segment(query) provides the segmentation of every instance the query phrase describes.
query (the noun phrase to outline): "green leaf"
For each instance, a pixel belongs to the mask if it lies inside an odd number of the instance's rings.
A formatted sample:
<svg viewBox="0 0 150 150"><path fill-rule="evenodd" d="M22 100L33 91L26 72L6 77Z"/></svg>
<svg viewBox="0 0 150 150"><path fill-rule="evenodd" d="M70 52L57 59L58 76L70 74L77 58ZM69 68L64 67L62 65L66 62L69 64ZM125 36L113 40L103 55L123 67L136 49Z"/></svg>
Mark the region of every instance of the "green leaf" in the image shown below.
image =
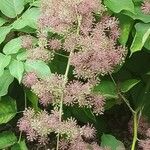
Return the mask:
<svg viewBox="0 0 150 150"><path fill-rule="evenodd" d="M28 150L28 149L26 145L25 140L20 141L19 143L17 143L13 146L12 146L11 150Z"/></svg>
<svg viewBox="0 0 150 150"><path fill-rule="evenodd" d="M133 53L141 50L144 45L150 34L150 23L148 24L142 23L138 23L135 25L136 33L136 34L133 41L130 50L131 48L131 54L133 54Z"/></svg>
<svg viewBox="0 0 150 150"><path fill-rule="evenodd" d="M12 27L8 26L3 26L5 27L0 27L0 45L5 39L7 34L11 31Z"/></svg>
<svg viewBox="0 0 150 150"><path fill-rule="evenodd" d="M119 18L120 26L121 33L120 34L119 42L124 46L125 46L128 40L130 32L133 26L134 20L131 18L125 15L119 14L116 16Z"/></svg>
<svg viewBox="0 0 150 150"><path fill-rule="evenodd" d="M18 51L22 48L21 43L22 45L22 41L20 37L13 39L6 44L3 49L3 52L7 55L11 54L15 54L19 52Z"/></svg>
<svg viewBox="0 0 150 150"><path fill-rule="evenodd" d="M71 114L72 113L75 118L78 118L76 119L84 123L91 122L92 123L96 123L96 119L92 111L91 110L91 109L79 107L73 106L75 107L71 107L70 110Z"/></svg>
<svg viewBox="0 0 150 150"><path fill-rule="evenodd" d="M5 67L7 67L11 60L11 56L5 56L4 54L0 53L0 76L2 76L4 72Z"/></svg>
<svg viewBox="0 0 150 150"><path fill-rule="evenodd" d="M18 79L18 80L20 84L23 76L24 70L24 63L20 61L16 60L14 60L10 63L9 68L10 72L12 76Z"/></svg>
<svg viewBox="0 0 150 150"><path fill-rule="evenodd" d="M7 123L9 121L16 115L17 111L16 101L9 97L3 97L0 101L0 124Z"/></svg>
<svg viewBox="0 0 150 150"><path fill-rule="evenodd" d="M107 134L103 134L101 138L101 146L104 147L108 147L112 149L110 150L125 150L124 144L120 141L115 138L114 136Z"/></svg>
<svg viewBox="0 0 150 150"><path fill-rule="evenodd" d="M122 11L123 10L127 10L133 13L134 13L134 2L133 4L132 0L120 0L122 1L114 0L104 0L104 4L112 11L116 13L118 13Z"/></svg>
<svg viewBox="0 0 150 150"><path fill-rule="evenodd" d="M14 78L13 78L8 70L5 70L3 74L0 78L0 97L6 95L7 94L9 85L13 82Z"/></svg>
<svg viewBox="0 0 150 150"><path fill-rule="evenodd" d="M25 70L28 72L34 72L39 76L37 77L44 78L51 75L51 71L47 64L44 62L39 60L35 61L30 60L26 61L25 66Z"/></svg>
<svg viewBox="0 0 150 150"><path fill-rule="evenodd" d="M26 90L26 95L28 99L32 104L32 107L36 110L38 110L38 101L39 103L38 98L31 90Z"/></svg>
<svg viewBox="0 0 150 150"><path fill-rule="evenodd" d="M0 8L1 12L7 16L8 17L13 18L17 17L17 15L21 13L23 11L24 7L24 0L1 0L1 3Z"/></svg>
<svg viewBox="0 0 150 150"><path fill-rule="evenodd" d="M0 134L0 149L3 149L9 147L17 142L17 139L14 133L13 132L5 131L1 133Z"/></svg>
<svg viewBox="0 0 150 150"><path fill-rule="evenodd" d="M40 14L39 9L34 7L28 10L23 14L21 18L14 22L13 27L13 28L18 30L23 28L27 26L32 27L30 28L35 28L36 30L37 26L37 21Z"/></svg>
<svg viewBox="0 0 150 150"><path fill-rule="evenodd" d="M1 26L7 22L7 20L3 18L0 17L0 26Z"/></svg>
<svg viewBox="0 0 150 150"><path fill-rule="evenodd" d="M123 82L120 84L120 88L123 93L126 93L127 92L140 82L140 80L134 79L129 79L131 80L127 80Z"/></svg>
<svg viewBox="0 0 150 150"><path fill-rule="evenodd" d="M140 6L136 6L135 9L135 13L134 13L127 11L122 11L122 13L129 16L135 20L140 20L145 23L149 23L150 22L150 18L149 15L144 14L141 10L141 7Z"/></svg>
<svg viewBox="0 0 150 150"><path fill-rule="evenodd" d="M26 51L19 53L17 56L17 60L22 61L26 60L27 58L27 51Z"/></svg>
<svg viewBox="0 0 150 150"><path fill-rule="evenodd" d="M149 36L146 41L144 47L149 50L150 50L150 36Z"/></svg>
<svg viewBox="0 0 150 150"><path fill-rule="evenodd" d="M99 84L95 87L94 88L94 92L97 92L101 94L105 97L109 99L114 98L118 98L118 97L117 93L116 88L113 82L108 80L104 80L99 83L101 84Z"/></svg>

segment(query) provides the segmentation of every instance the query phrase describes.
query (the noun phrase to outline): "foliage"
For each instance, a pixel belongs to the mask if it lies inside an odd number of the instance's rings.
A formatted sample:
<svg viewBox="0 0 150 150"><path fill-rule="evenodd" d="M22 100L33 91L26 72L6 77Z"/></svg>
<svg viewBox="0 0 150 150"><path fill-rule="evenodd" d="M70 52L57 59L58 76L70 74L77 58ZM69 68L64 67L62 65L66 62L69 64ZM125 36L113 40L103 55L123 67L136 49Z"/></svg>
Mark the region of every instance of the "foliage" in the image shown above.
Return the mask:
<svg viewBox="0 0 150 150"><path fill-rule="evenodd" d="M82 43L79 45L77 38L74 32L77 28L77 34L80 34L81 20L81 16L77 16L77 21L74 21L69 36L66 32L62 32L63 27L57 28L52 24L55 20L49 17L50 22L47 23L42 16L41 3L42 0L1 0L0 5L0 45L1 49L0 54L0 149L10 148L12 150L25 150L33 148L22 132L26 130L19 131L18 128L24 127L17 125L23 120L19 119L23 114L23 119L29 123L30 118L30 128L34 126L34 130L38 136L38 140L44 141L45 137L50 139L48 143L45 143L47 148L54 148L61 138L70 138L64 130L59 131L51 127L51 131L44 129L42 131L32 122L33 120L43 124L44 118L39 119L39 115L46 114L47 118L52 118L53 114L59 118L56 123L64 123L65 127L67 121L71 124L75 124L76 130L82 130L88 124L86 127L94 127L97 131L94 141L87 140L90 146L97 141L101 148L109 148L112 150L121 150L128 149L135 150L139 148L138 143L138 138L146 139L147 135L141 135L138 130L139 122L139 118L145 117L149 123L150 117L150 104L149 100L150 96L150 51L150 7L147 14L143 9L146 2L150 4L149 0L102 0L104 7L99 13L93 13L96 20L90 30L97 27L95 24L106 18L101 17L102 15L117 18L114 23L119 22L120 34L118 39L114 47L119 49L122 44L119 60L116 64L112 60L108 63L114 64L109 71L101 68L97 72L89 67L90 65L96 66L98 54L95 58L91 65L88 61L94 55L92 51L89 55L90 48L95 47L90 43L88 38L84 41L81 36ZM66 17L59 15L70 23L74 16L66 11L64 13ZM94 84L93 76L100 79L100 82L90 88L90 93L86 83ZM25 112L28 112L27 108L33 113L31 110L34 109L34 114L32 117L25 117ZM71 90L65 95L69 96L65 100L61 100L66 89ZM96 106L92 103L95 97L100 99L102 103L98 102ZM82 49L83 45L87 51L83 55L77 51ZM133 120L133 124L130 133L128 124L129 120ZM109 46L113 45L110 37L103 36L102 41L105 37L110 42ZM87 62L82 66L74 63L85 61ZM110 33L111 27L109 25L106 35ZM72 98L73 103L68 103L67 99ZM106 52L99 62L106 58ZM38 46L44 51L39 53ZM77 99L82 100L88 98L88 101L78 101ZM129 133L132 137L131 132L133 133L133 137L128 139ZM45 39L48 40L48 45L45 46ZM44 136L40 136L40 132L45 132ZM75 46L75 53L70 49ZM84 69L87 68L89 69L87 75ZM85 140L84 133L81 137L83 141ZM76 90L79 94L73 93L71 92ZM89 59L84 58L86 53ZM71 64L69 67L70 58L72 58ZM22 43L24 38L25 38L26 43ZM94 36L93 31L89 33ZM81 83L74 82L75 79ZM113 20L109 20L111 25ZM62 42L66 46L62 47ZM59 116L55 111L59 111ZM46 27L41 26L45 23ZM51 113L50 116L45 112ZM33 85L29 84L34 81ZM43 9L47 9L45 5ZM68 40L68 44L64 43ZM74 45L75 41L78 44ZM94 95L91 95L91 90ZM116 116L119 116L117 121ZM91 98L92 102L89 100Z"/></svg>

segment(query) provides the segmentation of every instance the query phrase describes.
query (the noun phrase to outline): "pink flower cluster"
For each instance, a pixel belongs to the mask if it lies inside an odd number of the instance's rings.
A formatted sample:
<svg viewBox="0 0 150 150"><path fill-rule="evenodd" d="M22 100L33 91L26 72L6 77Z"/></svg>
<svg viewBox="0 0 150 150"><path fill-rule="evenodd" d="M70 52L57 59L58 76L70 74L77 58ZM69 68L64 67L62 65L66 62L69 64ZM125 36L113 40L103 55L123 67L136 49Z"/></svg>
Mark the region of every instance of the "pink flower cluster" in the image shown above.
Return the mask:
<svg viewBox="0 0 150 150"><path fill-rule="evenodd" d="M39 79L33 72L25 74L25 75L22 81L24 85L32 90L39 98L40 103L44 106L51 104L54 106L54 110L49 114L45 111L36 112L32 109L25 109L23 116L18 123L19 129L27 134L27 136L30 141L37 140L41 143L46 143L49 134L54 133L60 136L60 149L65 150L67 149L72 150L76 149L77 150L108 150L100 147L96 143L92 141L95 136L95 130L92 126L88 125L81 127L77 125L77 121L71 118L63 121L60 117L62 111L58 112L60 108L61 103L68 106L77 105L80 107L86 107L92 109L95 114L102 114L104 111L105 99L102 95L94 93L92 90L95 85L98 81L97 79L99 75L104 75L110 73L112 73L116 66L121 64L124 60L126 49L118 45L117 41L119 34L118 20L113 17L107 16L101 16L101 19L98 23L95 19L93 14L97 12L102 15L105 10L100 0L42 0L40 5L41 15L38 22L38 40L34 46L31 42L31 37L29 36L24 37L22 43L22 47L27 49L27 58L33 60L41 60L47 62L51 61L54 57L55 51L62 49L71 54L68 62L69 66L74 66L74 74L77 79L83 79L82 82L78 80L69 81L65 75L52 74L51 76L44 79ZM49 29L53 32L61 35L62 39L57 40L55 36L49 39L48 34Z"/></svg>
<svg viewBox="0 0 150 150"><path fill-rule="evenodd" d="M35 73L30 72L24 75L22 82L26 87L31 88L31 90L39 97L40 103L44 106L48 106L46 105L51 104L54 106L58 106L60 102L62 96L63 94L63 102L65 105L72 106L75 104L78 104L80 108L81 107L85 107L92 108L94 113L98 114L102 114L104 110L105 99L102 95L93 93L92 91L93 85L92 85L87 82L88 83L83 83L79 81L76 80L69 82L68 83L64 88L63 85L63 75L53 74L49 77L45 79L38 79Z"/></svg>
<svg viewBox="0 0 150 150"><path fill-rule="evenodd" d="M74 26L77 22L77 15L87 16L86 17L92 12L98 11L101 12L104 10L103 6L101 5L99 0L65 0L61 1L57 0L43 0L41 3L41 17L40 17L38 25L39 25L39 28L51 28L56 32L63 33L67 31Z"/></svg>
<svg viewBox="0 0 150 150"><path fill-rule="evenodd" d="M68 105L72 105L77 104L81 107L85 107L85 106L93 109L93 112L97 114L102 114L104 110L105 99L102 95L98 94L92 93L92 88L93 86L88 83L83 84L83 83L78 81L75 81L68 83L66 86L64 94L64 104Z"/></svg>
<svg viewBox="0 0 150 150"><path fill-rule="evenodd" d="M144 0L144 2L143 2L141 7L142 11L144 14L148 14L149 16L150 12L150 0Z"/></svg>
<svg viewBox="0 0 150 150"><path fill-rule="evenodd" d="M70 149L68 150L73 150L74 148L78 150L84 150L82 149L90 150L91 148L94 150L104 150L104 149L99 147L96 143L86 143L86 140L84 139L93 139L95 136L96 131L95 130L90 124L82 126L84 127L79 127L77 124L76 120L75 120L71 118L66 120L60 121L59 120L59 112L56 110L51 112L50 116L48 113L48 112L45 111L35 112L33 109L29 108L24 111L23 116L18 122L18 126L20 131L25 132L29 141L32 141L37 140L42 144L46 144L48 139L48 135L51 133L60 134L61 136L60 149L63 150Z"/></svg>
<svg viewBox="0 0 150 150"><path fill-rule="evenodd" d="M142 116L139 120L138 125L138 133L140 136L145 138L146 136L146 139L140 140L139 141L139 147L143 149L141 150L149 150L150 148L150 125L147 119L143 117ZM132 128L133 124L133 120L132 119L129 123L129 130L133 135L133 129Z"/></svg>

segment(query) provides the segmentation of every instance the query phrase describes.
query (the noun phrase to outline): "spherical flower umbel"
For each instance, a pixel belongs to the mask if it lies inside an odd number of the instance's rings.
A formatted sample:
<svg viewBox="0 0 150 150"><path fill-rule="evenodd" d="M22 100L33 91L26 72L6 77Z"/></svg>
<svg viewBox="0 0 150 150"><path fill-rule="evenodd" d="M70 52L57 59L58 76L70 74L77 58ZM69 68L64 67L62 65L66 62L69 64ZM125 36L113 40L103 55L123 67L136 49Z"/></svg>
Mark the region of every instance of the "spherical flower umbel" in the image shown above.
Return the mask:
<svg viewBox="0 0 150 150"><path fill-rule="evenodd" d="M93 139L95 137L96 131L94 127L93 127L88 124L86 125L81 128L81 132L82 136L83 136L88 139Z"/></svg>
<svg viewBox="0 0 150 150"><path fill-rule="evenodd" d="M96 11L103 12L104 10L104 8L99 0L66 0L62 1L54 0L43 0L41 3L40 7L42 15L41 16L39 20L39 27L42 28L52 28L54 31L62 33L67 31L74 26L75 23L76 25L77 20L77 16L80 15L84 18L84 15L91 14L94 12L98 12Z"/></svg>
<svg viewBox="0 0 150 150"><path fill-rule="evenodd" d="M42 79L34 85L31 88L34 93L39 97L40 101L40 103L44 106L48 106L46 105L51 104L55 105L59 104L61 95L62 95L63 89L63 76L56 74L51 74L50 76L44 79Z"/></svg>
<svg viewBox="0 0 150 150"><path fill-rule="evenodd" d="M147 140L140 140L139 143L139 147L143 149L141 150L149 150L150 148L150 139L145 139Z"/></svg>
<svg viewBox="0 0 150 150"><path fill-rule="evenodd" d="M51 61L52 59L53 61L53 56L54 56L52 52L49 51L44 48L37 47L35 48L29 49L27 52L27 59L32 60L41 60L47 62Z"/></svg>
<svg viewBox="0 0 150 150"><path fill-rule="evenodd" d="M117 45L115 41L113 39L109 39L105 34L103 28L99 23L93 30L94 31L90 34L92 35L80 37L79 46L80 44L82 49L77 52L74 53L71 58L71 66L72 64L75 68L74 67L74 72L77 77L81 77L87 79L94 78L98 75L104 75L113 72L114 68L118 65L119 65L123 62L125 54L126 54L126 49Z"/></svg>
<svg viewBox="0 0 150 150"><path fill-rule="evenodd" d="M25 86L29 88L38 82L38 78L36 74L33 72L30 72L26 73L23 77L22 82Z"/></svg>
<svg viewBox="0 0 150 150"><path fill-rule="evenodd" d="M48 46L53 50L57 50L61 49L61 45L62 45L60 40L56 39L53 39L48 41Z"/></svg>
<svg viewBox="0 0 150 150"><path fill-rule="evenodd" d="M32 48L33 44L33 37L29 35L23 35L25 36L21 36L22 44L21 42L22 48L28 49Z"/></svg>
<svg viewBox="0 0 150 150"><path fill-rule="evenodd" d="M45 111L43 111L37 112L30 108L29 108L24 111L23 116L18 122L18 126L20 131L25 132L29 141L39 140L39 142L43 144L47 142L47 136L52 132L54 132L56 126L57 129L57 125L59 124L59 119L57 115L60 112L56 113L55 111L52 111L52 114L49 114Z"/></svg>
<svg viewBox="0 0 150 150"><path fill-rule="evenodd" d="M64 104L69 105L78 104L80 107L87 106L89 105L87 99L86 101L86 97L89 93L90 95L91 89L91 85L90 87L89 83L85 83L85 84L79 81L73 81L69 83L66 86L64 93Z"/></svg>

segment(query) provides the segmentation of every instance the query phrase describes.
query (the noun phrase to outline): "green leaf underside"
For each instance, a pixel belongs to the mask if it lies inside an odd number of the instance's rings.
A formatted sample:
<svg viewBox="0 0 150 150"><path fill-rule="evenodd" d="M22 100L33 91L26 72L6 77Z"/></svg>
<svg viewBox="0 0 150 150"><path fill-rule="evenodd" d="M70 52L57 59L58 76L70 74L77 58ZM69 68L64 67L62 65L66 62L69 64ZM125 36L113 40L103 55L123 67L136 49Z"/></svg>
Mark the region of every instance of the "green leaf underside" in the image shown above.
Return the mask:
<svg viewBox="0 0 150 150"><path fill-rule="evenodd" d="M148 24L141 23L137 23L135 26L136 32L135 36L130 49L131 49L131 54L133 54L133 53L141 50L148 38L150 34L150 23Z"/></svg>

